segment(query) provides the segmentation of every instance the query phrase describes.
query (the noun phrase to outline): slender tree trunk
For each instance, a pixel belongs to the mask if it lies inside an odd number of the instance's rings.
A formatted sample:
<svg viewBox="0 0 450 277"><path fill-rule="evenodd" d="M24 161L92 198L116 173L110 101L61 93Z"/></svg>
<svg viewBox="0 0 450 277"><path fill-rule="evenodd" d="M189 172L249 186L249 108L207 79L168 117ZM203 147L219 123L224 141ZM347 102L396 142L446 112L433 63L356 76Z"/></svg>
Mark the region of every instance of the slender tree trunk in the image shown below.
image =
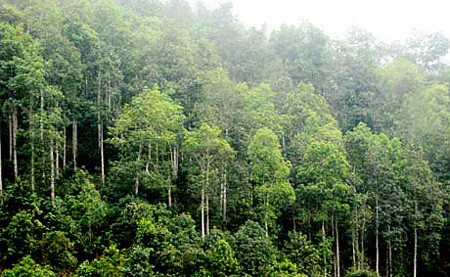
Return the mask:
<svg viewBox="0 0 450 277"><path fill-rule="evenodd" d="M102 111L101 113L102 107L101 108L102 101L101 76L99 72L98 81L98 87L97 104L98 112L97 116L98 124L98 142L100 154L101 168L101 174L102 184L105 184L105 170L104 149L104 141L103 128Z"/></svg>
<svg viewBox="0 0 450 277"><path fill-rule="evenodd" d="M55 146L55 173L56 179L59 179L60 168L59 163L59 141L56 141Z"/></svg>
<svg viewBox="0 0 450 277"><path fill-rule="evenodd" d="M336 253L334 253L333 262L333 276L336 277L337 277L337 258ZM336 235L335 231L335 227L334 216L332 216L331 219L331 228L333 239L335 239Z"/></svg>
<svg viewBox="0 0 450 277"><path fill-rule="evenodd" d="M13 134L13 122L11 114L8 118L9 118L8 122L10 123L8 125L9 129L9 160L12 161L13 153L13 138L12 140Z"/></svg>
<svg viewBox="0 0 450 277"><path fill-rule="evenodd" d="M13 122L12 134L13 132L12 139L13 159L14 175L16 181L18 177L18 169L17 150L17 137L18 125L17 112L16 107L14 107L13 113L12 124Z"/></svg>
<svg viewBox="0 0 450 277"><path fill-rule="evenodd" d="M335 221L335 226L336 244L336 276L339 277L340 277L340 256L339 239L339 232L338 223L338 219L336 216Z"/></svg>
<svg viewBox="0 0 450 277"><path fill-rule="evenodd" d="M418 204L417 200L415 200L415 219L416 223L414 229L414 251L413 270L413 277L417 277L417 246L418 234L417 230Z"/></svg>
<svg viewBox="0 0 450 277"><path fill-rule="evenodd" d="M99 111L98 118L99 122L98 123L98 140L100 152L101 168L101 174L102 184L105 184L105 167L104 152L104 148L103 129L103 123L101 122L101 118L100 113Z"/></svg>
<svg viewBox="0 0 450 277"><path fill-rule="evenodd" d="M55 203L55 174L54 155L54 149L53 140L51 137L50 142L50 164L51 168L50 175L50 183L51 195L51 199L53 206Z"/></svg>
<svg viewBox="0 0 450 277"><path fill-rule="evenodd" d="M67 160L66 161L67 155L67 130L66 126L64 126L63 131L63 149L62 166L64 170L66 168L66 164Z"/></svg>
<svg viewBox="0 0 450 277"><path fill-rule="evenodd" d="M352 234L352 264L354 268L358 268L359 270L359 266L357 265L356 258L357 254L356 252L355 245L358 245L357 239L357 235L356 234Z"/></svg>
<svg viewBox="0 0 450 277"><path fill-rule="evenodd" d="M377 195L375 211L376 211L376 240L375 244L376 250L376 266L375 264L376 270L376 275L379 276L380 276L379 267L379 210L378 201L378 197Z"/></svg>
<svg viewBox="0 0 450 277"><path fill-rule="evenodd" d="M3 194L3 183L2 166L2 142L1 125L1 120L0 123L0 196L4 195Z"/></svg>
<svg viewBox="0 0 450 277"><path fill-rule="evenodd" d="M34 194L35 190L35 151L34 140L32 137L31 142L31 185L32 191Z"/></svg>
<svg viewBox="0 0 450 277"><path fill-rule="evenodd" d="M268 210L269 206L268 201L269 196L267 192L266 194L265 205L265 233L267 238L269 234L268 217Z"/></svg>
<svg viewBox="0 0 450 277"><path fill-rule="evenodd" d="M171 207L172 203L172 199L171 192L172 184L177 178L178 174L179 160L178 162L179 156L178 147L179 146L175 145L171 147L171 156L172 172L171 183L169 184L168 193L168 199L169 207Z"/></svg>
<svg viewBox="0 0 450 277"><path fill-rule="evenodd" d="M325 245L326 236L325 227L325 223L323 219L322 222L322 241ZM324 270L324 276L328 276L328 274L326 268L327 260L325 252L324 252L323 256Z"/></svg>
<svg viewBox="0 0 450 277"><path fill-rule="evenodd" d="M205 194L206 208L206 234L209 235L210 231L210 225L209 208L209 193L207 190Z"/></svg>
<svg viewBox="0 0 450 277"><path fill-rule="evenodd" d="M223 189L223 221L226 222L227 212L227 184L228 186L227 179L227 172L225 172L224 175L223 180L224 178Z"/></svg>
<svg viewBox="0 0 450 277"><path fill-rule="evenodd" d="M205 191L204 186L201 190L201 223L202 237L203 241L205 238L205 209L204 205L205 199Z"/></svg>
<svg viewBox="0 0 450 277"><path fill-rule="evenodd" d="M208 157L206 172L206 191L203 193L205 193L206 207L206 234L209 234L209 177L210 165L210 161ZM209 151L207 151L207 155L209 156Z"/></svg>
<svg viewBox="0 0 450 277"><path fill-rule="evenodd" d="M352 264L354 268L357 268L358 246L359 245L358 240L358 229L359 225L358 214L358 207L359 206L355 205L355 211L354 220L355 220L352 227Z"/></svg>
<svg viewBox="0 0 450 277"><path fill-rule="evenodd" d="M388 248L388 254L387 271L387 276L391 277L392 275L392 247L391 240L389 239L387 244Z"/></svg>
<svg viewBox="0 0 450 277"><path fill-rule="evenodd" d="M78 134L77 127L78 127L77 122L75 119L72 123L72 150L73 160L74 172L77 168L77 155L78 141L78 137L77 139Z"/></svg>
<svg viewBox="0 0 450 277"><path fill-rule="evenodd" d="M34 133L34 126L32 118L34 113L33 108L34 104L33 97L30 97L30 105L29 116L30 120L29 129L30 138L31 158L30 170L31 176L31 181L30 179L32 192L33 194L35 191L35 175L34 177L35 171L35 154Z"/></svg>
<svg viewBox="0 0 450 277"><path fill-rule="evenodd" d="M362 269L364 261L365 253L364 243L365 233L365 225L366 221L365 217L365 213L364 212L364 216L362 224L361 235L360 239L361 243L360 258L360 269Z"/></svg>
<svg viewBox="0 0 450 277"><path fill-rule="evenodd" d="M143 141L141 140L139 147L138 155L136 163L136 167L135 185L135 195L138 195L139 187L139 164L141 159L143 148Z"/></svg>

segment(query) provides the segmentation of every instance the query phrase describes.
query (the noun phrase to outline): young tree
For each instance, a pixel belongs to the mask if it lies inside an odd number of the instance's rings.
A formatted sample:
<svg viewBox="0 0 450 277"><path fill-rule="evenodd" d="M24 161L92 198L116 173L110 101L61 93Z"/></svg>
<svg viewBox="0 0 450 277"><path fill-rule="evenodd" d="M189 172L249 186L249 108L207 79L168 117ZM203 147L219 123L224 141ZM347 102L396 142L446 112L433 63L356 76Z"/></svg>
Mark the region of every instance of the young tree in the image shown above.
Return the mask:
<svg viewBox="0 0 450 277"><path fill-rule="evenodd" d="M209 234L210 226L209 207L210 197L210 193L215 190L215 186L217 183L217 178L212 178L214 174L219 168L220 164L233 155L233 150L226 140L220 137L221 131L218 127L207 125L209 124L203 123L198 130L188 131L186 134L184 145L187 153L198 166L200 170L198 178L200 185L200 194L201 198L200 202L201 216L201 222L202 238L204 239L206 234Z"/></svg>
<svg viewBox="0 0 450 277"><path fill-rule="evenodd" d="M276 220L282 208L292 203L295 199L295 194L291 185L288 181L288 177L290 173L290 163L286 161L282 155L277 136L269 129L265 127L256 131L256 133L253 137L248 148L248 157L250 166L251 178L250 182L254 187L254 192L258 210L263 213L262 218L265 228L266 236L269 236L269 228L273 228Z"/></svg>
<svg viewBox="0 0 450 277"><path fill-rule="evenodd" d="M168 96L162 92L156 86L152 89L145 88L142 94L133 98L130 104L125 105L121 113L111 128L110 133L112 137L110 141L119 149L122 166L128 164L132 166L135 181L134 192L137 195L139 191L140 179L146 176L153 176L152 180L157 181L159 176L161 176L161 185L167 189L168 199L168 204L170 207L172 201L171 197L172 185L172 181L176 177L178 165L178 160L179 138L183 131L183 125L184 117L182 111L182 107L175 102Z"/></svg>

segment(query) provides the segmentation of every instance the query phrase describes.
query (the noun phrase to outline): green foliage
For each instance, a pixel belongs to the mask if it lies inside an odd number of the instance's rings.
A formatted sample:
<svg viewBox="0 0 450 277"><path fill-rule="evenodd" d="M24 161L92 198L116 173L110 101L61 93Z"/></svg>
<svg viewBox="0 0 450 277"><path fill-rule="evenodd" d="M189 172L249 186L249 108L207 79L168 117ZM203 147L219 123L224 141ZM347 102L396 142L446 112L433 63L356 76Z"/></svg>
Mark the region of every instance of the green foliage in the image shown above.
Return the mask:
<svg viewBox="0 0 450 277"><path fill-rule="evenodd" d="M358 270L356 271L350 272L345 275L345 277L375 277L377 276L375 272L369 270L365 270L361 271L362 270Z"/></svg>
<svg viewBox="0 0 450 277"><path fill-rule="evenodd" d="M105 248L103 255L99 258L97 258L90 262L87 260L80 264L75 275L78 276L123 276L126 271L126 266L127 260L114 245L113 245L106 249Z"/></svg>
<svg viewBox="0 0 450 277"><path fill-rule="evenodd" d="M1 275L3 277L20 277L24 276L37 277L47 277L58 276L51 270L50 266L42 266L38 264L29 256L26 256L20 260L19 263L15 264L13 268L3 271Z"/></svg>
<svg viewBox="0 0 450 277"><path fill-rule="evenodd" d="M348 276L373 276L378 255L379 275L412 276L415 267L419 276L437 276L449 271L450 257L449 218L450 150L450 70L442 61L449 47L449 39L438 33L425 34L415 33L403 42L379 43L371 33L353 26L343 38L330 39L316 26L306 21L272 31L262 28L246 28L233 14L230 3L211 8L201 3L192 8L186 1L94 0L61 1L57 0L0 0L0 239L0 269L5 276L326 276L344 271Z"/></svg>
<svg viewBox="0 0 450 277"><path fill-rule="evenodd" d="M283 250L289 260L297 264L298 271L308 276L319 276L324 274L324 270L320 267L321 259L320 253L319 251L306 236L298 232L293 231L289 233L289 239L286 244Z"/></svg>
<svg viewBox="0 0 450 277"><path fill-rule="evenodd" d="M254 275L259 275L265 273L265 267L273 264L276 260L277 250L270 239L265 235L265 231L258 223L251 221L247 221L236 233L233 241L231 244L235 250L237 260L244 266L244 272Z"/></svg>

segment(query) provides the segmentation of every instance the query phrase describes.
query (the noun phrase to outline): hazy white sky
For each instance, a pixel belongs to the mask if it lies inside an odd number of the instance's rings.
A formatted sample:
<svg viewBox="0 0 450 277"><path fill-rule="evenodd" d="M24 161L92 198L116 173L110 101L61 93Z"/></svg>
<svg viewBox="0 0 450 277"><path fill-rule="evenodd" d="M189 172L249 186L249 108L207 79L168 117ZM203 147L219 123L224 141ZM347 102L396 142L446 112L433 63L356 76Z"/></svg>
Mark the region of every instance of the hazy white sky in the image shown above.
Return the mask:
<svg viewBox="0 0 450 277"><path fill-rule="evenodd" d="M352 25L358 25L373 33L377 38L386 41L391 41L403 38L414 29L424 32L433 32L440 31L450 37L450 1L440 0L375 0L256 0L201 0L206 4L213 7L225 2L233 2L233 13L245 24L253 26L260 26L265 23L271 29L276 29L282 24L298 24L302 18L306 18L319 27L332 37L340 36ZM199 0L188 0L193 4Z"/></svg>

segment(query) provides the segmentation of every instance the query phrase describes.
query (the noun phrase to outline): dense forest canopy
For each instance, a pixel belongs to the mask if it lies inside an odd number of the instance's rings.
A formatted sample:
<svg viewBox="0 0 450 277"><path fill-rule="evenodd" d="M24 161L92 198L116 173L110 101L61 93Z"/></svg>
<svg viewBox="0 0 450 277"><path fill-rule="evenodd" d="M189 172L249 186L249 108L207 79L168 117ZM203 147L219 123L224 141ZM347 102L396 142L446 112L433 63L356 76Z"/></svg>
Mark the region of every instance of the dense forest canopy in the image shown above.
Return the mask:
<svg viewBox="0 0 450 277"><path fill-rule="evenodd" d="M383 44L368 31L354 26L343 39L332 38L306 20L297 25L284 25L270 32L263 28L246 27L233 16L230 3L213 9L200 3L193 7L183 0L0 0L0 276L415 276L450 276L450 66L442 62L450 47L450 39L439 33L414 33L406 40Z"/></svg>

